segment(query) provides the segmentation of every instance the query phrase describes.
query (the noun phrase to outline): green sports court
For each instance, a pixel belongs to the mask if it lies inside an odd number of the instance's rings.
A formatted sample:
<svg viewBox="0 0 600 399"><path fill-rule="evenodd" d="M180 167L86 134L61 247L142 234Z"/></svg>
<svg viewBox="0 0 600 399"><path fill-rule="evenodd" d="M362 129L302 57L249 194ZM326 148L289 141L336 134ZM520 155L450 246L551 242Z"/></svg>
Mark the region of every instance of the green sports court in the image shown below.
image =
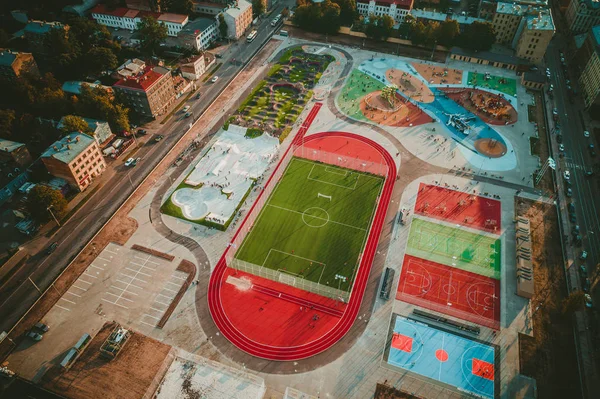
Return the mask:
<svg viewBox="0 0 600 399"><path fill-rule="evenodd" d="M496 279L500 279L500 240L487 234L479 234L468 231L463 227L453 227L438 223L433 223L423 219L415 217L412 221L407 250L407 254L475 273Z"/></svg>
<svg viewBox="0 0 600 399"><path fill-rule="evenodd" d="M283 175L262 209L256 221L235 255L237 259L317 283L346 291L350 290L376 207L376 200L382 189L384 181L382 177L298 158L292 158Z"/></svg>

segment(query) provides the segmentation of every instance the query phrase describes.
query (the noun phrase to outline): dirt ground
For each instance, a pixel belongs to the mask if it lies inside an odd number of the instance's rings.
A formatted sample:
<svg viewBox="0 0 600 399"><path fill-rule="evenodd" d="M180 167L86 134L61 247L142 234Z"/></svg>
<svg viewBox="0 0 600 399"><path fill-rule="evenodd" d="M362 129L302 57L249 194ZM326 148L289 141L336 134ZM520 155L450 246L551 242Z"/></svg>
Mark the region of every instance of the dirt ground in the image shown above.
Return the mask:
<svg viewBox="0 0 600 399"><path fill-rule="evenodd" d="M414 62L410 64L416 69L419 74L425 78L425 80L431 84L458 84L462 83L463 71L458 69L450 69L438 66L434 66L426 64Z"/></svg>
<svg viewBox="0 0 600 399"><path fill-rule="evenodd" d="M402 102L402 106L395 111L386 111L370 108L367 103L364 96L360 102L360 109L364 116L373 121L381 125L405 127L410 126L415 126L432 122L432 118L425 113L418 107L411 103L407 102L406 103ZM376 91L372 93L371 104L376 103L379 105L384 105L383 101L372 97L378 97L381 93L381 91Z"/></svg>
<svg viewBox="0 0 600 399"><path fill-rule="evenodd" d="M430 103L434 101L435 97L433 93L430 89L427 84L426 84L415 76L409 73L394 69L390 69L385 73L388 80L395 84L404 95L416 101L426 103Z"/></svg>
<svg viewBox="0 0 600 399"><path fill-rule="evenodd" d="M157 374L164 366L165 360L171 349L170 346L140 334L133 332L124 347L115 359L109 360L100 356L100 348L115 326L115 322L108 322L102 328L70 369L66 372L62 372L56 367L50 370L43 378L42 385L47 389L58 393L72 399L95 398L135 399L144 397L149 388L153 387L153 382Z"/></svg>
<svg viewBox="0 0 600 399"><path fill-rule="evenodd" d="M557 234L558 224L556 208L554 206L518 198L516 203L518 214L529 218L532 230L534 280L535 284L535 295L531 302L533 317L533 338L522 334L519 338L521 373L536 379L539 398L570 398L580 397L578 370L572 326L572 319L570 315L563 315L562 310L563 302L567 295L560 238Z"/></svg>
<svg viewBox="0 0 600 399"><path fill-rule="evenodd" d="M476 115L488 124L495 125L502 125L513 124L517 121L518 115L515 109L506 99L483 90L468 88L470 89L459 90L455 88L443 88L442 90L452 99L470 112ZM490 108L490 112L485 112L485 106L495 104L497 108Z"/></svg>

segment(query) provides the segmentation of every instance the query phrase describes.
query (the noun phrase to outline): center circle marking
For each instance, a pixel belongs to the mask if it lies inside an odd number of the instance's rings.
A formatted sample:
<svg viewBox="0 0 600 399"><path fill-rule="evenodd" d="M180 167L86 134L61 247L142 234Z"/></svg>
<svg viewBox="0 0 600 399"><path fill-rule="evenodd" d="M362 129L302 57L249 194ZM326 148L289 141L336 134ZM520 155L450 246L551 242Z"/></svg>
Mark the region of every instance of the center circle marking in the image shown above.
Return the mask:
<svg viewBox="0 0 600 399"><path fill-rule="evenodd" d="M305 210L302 214L302 219L304 223L308 226L317 228L325 226L329 222L330 218L328 212L321 208L317 207L310 207ZM311 210L316 210L319 212L311 212ZM319 215L321 212L323 216ZM308 217L309 221L306 221Z"/></svg>
<svg viewBox="0 0 600 399"><path fill-rule="evenodd" d="M436 358L441 362L445 362L447 361L449 357L448 353L445 350L441 349L437 349L435 353Z"/></svg>

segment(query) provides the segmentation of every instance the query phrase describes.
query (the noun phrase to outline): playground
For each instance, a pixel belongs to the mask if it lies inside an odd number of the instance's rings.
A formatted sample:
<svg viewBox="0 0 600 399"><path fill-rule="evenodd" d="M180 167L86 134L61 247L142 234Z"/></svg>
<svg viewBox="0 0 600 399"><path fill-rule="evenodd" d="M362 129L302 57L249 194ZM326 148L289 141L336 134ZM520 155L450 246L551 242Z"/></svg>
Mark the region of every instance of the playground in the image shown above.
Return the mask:
<svg viewBox="0 0 600 399"><path fill-rule="evenodd" d="M470 112L476 115L488 124L495 125L509 125L517 122L518 115L512 104L501 95L497 95L480 89L446 88L440 89L450 98Z"/></svg>
<svg viewBox="0 0 600 399"><path fill-rule="evenodd" d="M462 84L464 72L459 69L448 68L436 65L425 64L418 62L412 62L412 66L425 81L432 85L445 85L449 84L456 85Z"/></svg>
<svg viewBox="0 0 600 399"><path fill-rule="evenodd" d="M517 85L516 79L500 77L486 73L468 72L467 85L487 89L492 89L506 94L512 97L516 97Z"/></svg>
<svg viewBox="0 0 600 399"><path fill-rule="evenodd" d="M402 92L404 96L417 102L430 103L434 101L435 96L426 83L409 72L393 69L389 69L386 73L386 79L390 82Z"/></svg>
<svg viewBox="0 0 600 399"><path fill-rule="evenodd" d="M391 365L452 386L461 391L491 399L495 398L497 373L496 356L496 348L492 346L437 329L424 323L409 319L399 315L393 316L389 352L387 356L387 363Z"/></svg>

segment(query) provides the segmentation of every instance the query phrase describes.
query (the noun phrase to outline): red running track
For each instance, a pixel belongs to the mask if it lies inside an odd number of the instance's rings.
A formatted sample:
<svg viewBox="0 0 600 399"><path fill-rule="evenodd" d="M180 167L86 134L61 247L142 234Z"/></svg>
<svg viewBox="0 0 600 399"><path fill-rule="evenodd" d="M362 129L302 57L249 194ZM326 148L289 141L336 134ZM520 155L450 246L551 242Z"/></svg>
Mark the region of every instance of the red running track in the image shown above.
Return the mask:
<svg viewBox="0 0 600 399"><path fill-rule="evenodd" d="M500 281L484 276L405 254L396 299L488 327L499 330L500 322Z"/></svg>
<svg viewBox="0 0 600 399"><path fill-rule="evenodd" d="M442 187L420 183L419 190L415 207L415 213L441 220L457 223L462 225L468 227L497 234L501 234L501 202L497 200L492 199ZM463 200L463 205L459 204ZM490 220L490 224L485 222Z"/></svg>
<svg viewBox="0 0 600 399"><path fill-rule="evenodd" d="M375 142L359 135L342 132L332 132L320 133L304 138L303 136L310 125L308 118L301 130L294 140L296 144L302 142L307 143L327 137L341 137L361 141L366 145L375 148L384 159L389 170L381 195L354 284L351 296L343 315L332 328L322 335L310 342L304 344L284 346L270 345L254 341L244 334L228 317L223 306L222 287L224 286L228 269L225 256L231 247L228 247L217 264L211 276L208 289L208 303L211 314L216 325L224 336L240 349L256 357L272 360L283 361L292 361L311 357L328 349L342 338L351 328L358 314L362 302L385 217L389 204L396 176L396 168L393 158L385 149ZM315 107L309 114L310 122L316 117ZM235 234L239 234L246 219ZM266 184L274 184L271 177ZM257 205L258 199L253 206Z"/></svg>

